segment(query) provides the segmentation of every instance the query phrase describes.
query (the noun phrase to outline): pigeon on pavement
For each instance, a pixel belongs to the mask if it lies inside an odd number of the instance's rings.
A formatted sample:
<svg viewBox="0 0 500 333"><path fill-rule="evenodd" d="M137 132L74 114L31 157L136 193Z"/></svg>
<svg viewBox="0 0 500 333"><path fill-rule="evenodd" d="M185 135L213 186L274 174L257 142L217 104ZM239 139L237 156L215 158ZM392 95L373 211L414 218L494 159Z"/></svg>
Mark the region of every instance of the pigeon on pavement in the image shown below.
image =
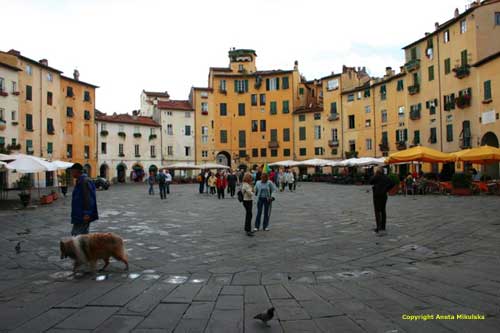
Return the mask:
<svg viewBox="0 0 500 333"><path fill-rule="evenodd" d="M275 311L274 307L271 308L266 311L266 312L258 314L254 317L254 319L258 319L262 321L264 324L268 325L267 322L271 320L274 316L274 311Z"/></svg>
<svg viewBox="0 0 500 333"><path fill-rule="evenodd" d="M21 242L18 242L15 247L16 254L19 254L21 251Z"/></svg>

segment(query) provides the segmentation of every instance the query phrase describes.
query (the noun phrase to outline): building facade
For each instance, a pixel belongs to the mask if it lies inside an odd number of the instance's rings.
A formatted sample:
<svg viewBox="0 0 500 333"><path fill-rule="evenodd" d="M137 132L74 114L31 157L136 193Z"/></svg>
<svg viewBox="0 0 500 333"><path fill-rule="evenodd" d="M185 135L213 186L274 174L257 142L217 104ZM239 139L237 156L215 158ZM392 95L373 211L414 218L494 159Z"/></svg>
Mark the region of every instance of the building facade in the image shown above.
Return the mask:
<svg viewBox="0 0 500 333"><path fill-rule="evenodd" d="M103 113L96 113L97 136L99 175L100 176L115 182L140 182L144 180L150 172L156 173L162 167L161 153L160 124L156 122L150 117L140 116L138 111L134 111L133 115L125 114L119 114L107 115Z"/></svg>

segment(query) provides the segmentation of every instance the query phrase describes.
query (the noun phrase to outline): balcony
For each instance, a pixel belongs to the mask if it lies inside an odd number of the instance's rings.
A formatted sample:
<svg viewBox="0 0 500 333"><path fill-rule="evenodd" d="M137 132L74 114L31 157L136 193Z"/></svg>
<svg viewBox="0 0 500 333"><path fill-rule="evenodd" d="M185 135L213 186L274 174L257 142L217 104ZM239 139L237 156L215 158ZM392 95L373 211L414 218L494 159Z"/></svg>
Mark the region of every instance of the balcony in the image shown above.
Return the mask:
<svg viewBox="0 0 500 333"><path fill-rule="evenodd" d="M407 149L407 145L405 141L399 141L397 144L397 150L403 150Z"/></svg>
<svg viewBox="0 0 500 333"><path fill-rule="evenodd" d="M388 142L381 142L379 145L379 147L380 151L384 152L388 152L389 151L389 147Z"/></svg>
<svg viewBox="0 0 500 333"><path fill-rule="evenodd" d="M106 130L101 130L100 135L104 137L105 137L110 133Z"/></svg>
<svg viewBox="0 0 500 333"><path fill-rule="evenodd" d="M49 135L54 135L55 134L55 130L53 129L48 129L47 132Z"/></svg>
<svg viewBox="0 0 500 333"><path fill-rule="evenodd" d="M471 98L472 96L468 94L458 96L455 100L455 103L458 108L463 109L470 106L471 104Z"/></svg>
<svg viewBox="0 0 500 333"><path fill-rule="evenodd" d="M6 127L6 121L2 119L0 119L0 130L4 130Z"/></svg>
<svg viewBox="0 0 500 333"><path fill-rule="evenodd" d="M34 151L34 148L32 147L27 147L27 154L29 155L33 155Z"/></svg>
<svg viewBox="0 0 500 333"><path fill-rule="evenodd" d="M463 65L453 69L453 70L455 73L455 77L459 79L465 78L465 77L469 76L470 72L470 66L468 65Z"/></svg>
<svg viewBox="0 0 500 333"><path fill-rule="evenodd" d="M268 142L268 148L274 149L275 148L279 148L279 144L278 141L274 140L272 140Z"/></svg>
<svg viewBox="0 0 500 333"><path fill-rule="evenodd" d="M203 109L201 112L202 115L208 115L208 110L204 111Z"/></svg>
<svg viewBox="0 0 500 333"><path fill-rule="evenodd" d="M4 97L8 96L8 93L4 90L0 90L0 96L4 96Z"/></svg>
<svg viewBox="0 0 500 333"><path fill-rule="evenodd" d="M118 131L118 136L122 137L123 138L127 137L126 136L126 133L121 131L119 133Z"/></svg>
<svg viewBox="0 0 500 333"><path fill-rule="evenodd" d="M123 153L119 153L118 156L121 157L125 157L125 154Z"/></svg>
<svg viewBox="0 0 500 333"><path fill-rule="evenodd" d="M142 137L142 134L140 133L135 133L133 134L134 138L138 138Z"/></svg>
<svg viewBox="0 0 500 333"><path fill-rule="evenodd" d="M340 118L338 113L331 113L329 117L328 116L328 121L334 121L339 119Z"/></svg>
<svg viewBox="0 0 500 333"><path fill-rule="evenodd" d="M19 91L15 91L11 93L15 96L19 96L20 94L20 92Z"/></svg>
<svg viewBox="0 0 500 333"><path fill-rule="evenodd" d="M7 149L10 150L21 150L21 144L9 144L11 145L7 145Z"/></svg>
<svg viewBox="0 0 500 333"><path fill-rule="evenodd" d="M225 87L220 87L219 89L219 93L223 94L227 94L227 91Z"/></svg>
<svg viewBox="0 0 500 333"><path fill-rule="evenodd" d="M411 86L408 86L408 91L410 95L414 95L418 93L419 93L420 89L420 85L419 84L415 84Z"/></svg>
<svg viewBox="0 0 500 333"><path fill-rule="evenodd" d="M357 158L358 154L358 152L356 151L346 151L345 153L345 157L346 159L353 158Z"/></svg>
<svg viewBox="0 0 500 333"><path fill-rule="evenodd" d="M420 65L420 59L412 59L404 65L405 68L407 72L410 72L419 69Z"/></svg>
<svg viewBox="0 0 500 333"><path fill-rule="evenodd" d="M411 120L419 120L421 118L421 114L420 110L412 110L411 112L410 110L410 115L409 115Z"/></svg>
<svg viewBox="0 0 500 333"><path fill-rule="evenodd" d="M338 147L339 145L339 141L337 140L329 140L328 143L329 147Z"/></svg>
<svg viewBox="0 0 500 333"><path fill-rule="evenodd" d="M149 137L149 141L153 140L157 138L157 135L155 134L150 134Z"/></svg>

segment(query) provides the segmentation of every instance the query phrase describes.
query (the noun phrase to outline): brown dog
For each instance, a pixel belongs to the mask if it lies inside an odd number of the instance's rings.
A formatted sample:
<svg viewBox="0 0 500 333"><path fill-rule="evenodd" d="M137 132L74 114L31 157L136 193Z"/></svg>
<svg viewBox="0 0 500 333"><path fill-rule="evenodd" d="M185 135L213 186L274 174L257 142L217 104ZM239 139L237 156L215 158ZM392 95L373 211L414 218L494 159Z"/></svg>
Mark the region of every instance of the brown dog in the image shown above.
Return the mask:
<svg viewBox="0 0 500 333"><path fill-rule="evenodd" d="M105 263L101 271L105 269L109 264L109 258L112 257L126 264L126 271L129 268L127 255L124 246L122 238L112 233L94 233L90 234L80 235L67 240L61 240L60 243L61 259L69 257L74 260L73 272L81 265L88 263L92 271L95 272L96 268L97 260L102 259Z"/></svg>

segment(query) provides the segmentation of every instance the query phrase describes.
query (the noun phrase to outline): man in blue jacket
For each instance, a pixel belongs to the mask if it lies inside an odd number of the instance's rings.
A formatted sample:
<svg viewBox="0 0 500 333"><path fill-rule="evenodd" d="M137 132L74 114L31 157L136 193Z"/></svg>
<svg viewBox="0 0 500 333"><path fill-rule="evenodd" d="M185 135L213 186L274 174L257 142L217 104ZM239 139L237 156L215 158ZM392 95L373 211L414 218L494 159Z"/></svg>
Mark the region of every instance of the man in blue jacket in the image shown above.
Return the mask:
<svg viewBox="0 0 500 333"><path fill-rule="evenodd" d="M72 193L72 201L71 222L73 226L71 233L72 236L76 236L82 234L88 234L90 223L98 219L98 215L96 197L96 191L94 183L92 182L84 172L82 164L76 163L71 167L72 177L76 179L76 183Z"/></svg>

